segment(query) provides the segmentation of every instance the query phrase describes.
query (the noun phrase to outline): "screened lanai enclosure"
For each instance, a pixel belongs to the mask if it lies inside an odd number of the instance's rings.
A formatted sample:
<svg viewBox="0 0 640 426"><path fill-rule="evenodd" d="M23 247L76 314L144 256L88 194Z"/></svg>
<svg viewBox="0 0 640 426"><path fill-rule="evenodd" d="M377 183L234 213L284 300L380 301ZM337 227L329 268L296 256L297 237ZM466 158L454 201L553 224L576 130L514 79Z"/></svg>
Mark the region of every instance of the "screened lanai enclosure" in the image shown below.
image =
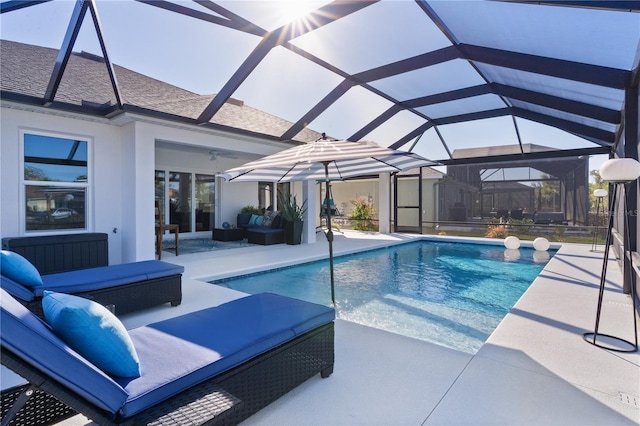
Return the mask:
<svg viewBox="0 0 640 426"><path fill-rule="evenodd" d="M560 224L589 225L589 171L588 156L535 159L527 161L479 162L472 164L452 165L447 168L447 179L441 185L441 205L443 209L449 209L448 220L457 221L465 221L469 219L487 219L520 220L527 219L536 224ZM475 158L490 157L487 152L496 150L492 148L473 148L454 152L455 158ZM521 147L528 152L540 152L546 148L528 144ZM506 153L519 147L499 147L499 151ZM441 217L447 217L446 210L441 210Z"/></svg>
<svg viewBox="0 0 640 426"><path fill-rule="evenodd" d="M565 168L564 164L595 156L638 158L639 113L640 1L391 1L125 1L79 0L28 1L6 0L0 3L2 68L0 75L2 111L33 112L40 118L60 117L122 129L126 144L134 153L149 145L139 139L151 125L163 125L166 132L154 140L184 159L212 157L211 150L229 155L196 169L178 170L170 164L160 171L210 175L299 143L314 142L322 132L335 139L374 142L382 146L414 152L447 168L467 175L451 195L464 205L467 218L506 211L513 213L563 213L562 220L587 223L583 166ZM33 127L48 133L47 120L31 120L22 127L2 117L3 182L21 182L19 191L7 183L2 186L2 231L23 234L27 211L20 195L29 184L13 156L4 153L21 143L18 128ZM90 174L85 205L92 228L111 228L111 215L96 215L101 199L94 187L111 176ZM144 170L143 160L121 168L134 178L148 179L148 185L135 194L153 194L153 170ZM472 156L456 157L455 151L485 147L517 147L511 154L479 152ZM210 203L218 213L224 213L224 185L218 181ZM637 252L638 219L632 214L626 248ZM68 133L88 135L94 147L110 139L70 126ZM126 225L134 237L145 225L142 215ZM637 186L626 194L631 211L637 211L638 193ZM127 206L126 217L136 216L135 203ZM191 223L197 228L196 208L191 206ZM191 132L189 137L174 136L177 130ZM135 239L130 240L128 251L135 252ZM91 73L78 64L91 62ZM221 214L210 214L211 220L221 220ZM545 149L528 150L533 144ZM98 160L91 157L90 170Z"/></svg>
<svg viewBox="0 0 640 426"><path fill-rule="evenodd" d="M374 141L381 145L412 151L447 165L462 162L451 155L454 150L482 146L538 144L551 148L538 157L624 153L624 140L636 121L639 20L637 1L310 1L306 2L250 1L2 1L1 5L2 39L58 49L56 60L37 72L48 77L42 84L22 86L18 73L30 68L17 59L2 66L2 99L105 117L135 113L286 142L311 141L318 135L307 128L341 139ZM162 85L148 85L146 97L131 87L130 71L140 72L188 91L168 102L162 98ZM83 51L104 64L103 73L70 79L75 53ZM228 116L249 106L274 115L280 122L231 121Z"/></svg>

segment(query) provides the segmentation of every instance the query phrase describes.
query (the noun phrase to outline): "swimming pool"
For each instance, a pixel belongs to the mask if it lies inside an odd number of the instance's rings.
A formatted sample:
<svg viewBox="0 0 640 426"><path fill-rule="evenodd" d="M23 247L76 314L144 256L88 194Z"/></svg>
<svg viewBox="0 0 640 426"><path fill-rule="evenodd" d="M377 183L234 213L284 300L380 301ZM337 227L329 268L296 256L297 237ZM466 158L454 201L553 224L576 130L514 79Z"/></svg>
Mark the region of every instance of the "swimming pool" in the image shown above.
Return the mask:
<svg viewBox="0 0 640 426"><path fill-rule="evenodd" d="M469 353L475 353L541 271L552 253L542 253L526 248L515 251L507 250L499 246L421 241L335 258L336 308L338 318L431 342ZM319 261L273 271L216 281L212 283L248 293L271 292L326 305L330 305L329 266L327 261Z"/></svg>

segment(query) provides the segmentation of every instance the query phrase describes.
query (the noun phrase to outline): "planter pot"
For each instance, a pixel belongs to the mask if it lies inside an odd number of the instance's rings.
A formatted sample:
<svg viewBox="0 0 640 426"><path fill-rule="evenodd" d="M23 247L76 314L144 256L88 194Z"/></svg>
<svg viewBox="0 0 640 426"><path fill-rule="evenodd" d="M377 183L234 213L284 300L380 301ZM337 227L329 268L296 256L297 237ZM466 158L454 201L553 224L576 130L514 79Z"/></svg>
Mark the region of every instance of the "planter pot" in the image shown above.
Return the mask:
<svg viewBox="0 0 640 426"><path fill-rule="evenodd" d="M285 243L290 245L294 245L301 244L303 225L303 221L298 221L294 222L286 222L284 226L284 235Z"/></svg>

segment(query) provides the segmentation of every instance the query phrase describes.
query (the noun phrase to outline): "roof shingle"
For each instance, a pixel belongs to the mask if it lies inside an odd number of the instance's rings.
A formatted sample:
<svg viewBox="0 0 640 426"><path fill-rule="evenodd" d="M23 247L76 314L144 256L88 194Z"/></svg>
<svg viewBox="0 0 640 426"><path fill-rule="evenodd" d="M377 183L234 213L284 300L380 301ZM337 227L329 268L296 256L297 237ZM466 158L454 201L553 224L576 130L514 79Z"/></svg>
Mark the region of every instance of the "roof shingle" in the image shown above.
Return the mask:
<svg viewBox="0 0 640 426"><path fill-rule="evenodd" d="M115 73L123 104L135 106L143 109L196 120L215 95L200 95L114 64ZM0 40L0 87L2 91L43 98L56 61L58 50L4 40ZM70 58L54 100L75 105L82 105L83 101L98 105L116 105L116 97L111 84L105 63L102 57L84 52L74 52ZM235 100L229 100L209 122L236 129L277 137L281 136L293 123L249 106ZM320 139L321 134L306 128L293 137L295 141L308 142Z"/></svg>

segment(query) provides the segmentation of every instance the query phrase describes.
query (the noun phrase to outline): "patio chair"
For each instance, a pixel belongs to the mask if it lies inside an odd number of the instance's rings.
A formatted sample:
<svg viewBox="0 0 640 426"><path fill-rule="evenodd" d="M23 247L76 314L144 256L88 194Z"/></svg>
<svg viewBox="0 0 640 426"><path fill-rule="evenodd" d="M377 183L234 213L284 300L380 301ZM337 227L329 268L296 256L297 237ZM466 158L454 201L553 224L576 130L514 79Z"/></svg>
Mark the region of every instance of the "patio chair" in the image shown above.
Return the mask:
<svg viewBox="0 0 640 426"><path fill-rule="evenodd" d="M522 220L524 217L523 210L521 209L512 209L510 212L510 218L513 219L518 220Z"/></svg>
<svg viewBox="0 0 640 426"><path fill-rule="evenodd" d="M329 210L331 214L333 217L341 215L335 204L333 199L329 199ZM327 216L327 214L326 199L321 206L320 216L323 217Z"/></svg>
<svg viewBox="0 0 640 426"><path fill-rule="evenodd" d="M72 341L60 339L64 331L75 327L56 328L55 321L49 326L0 288L0 319L2 326L0 349L2 364L27 380L27 385L2 391L2 424L32 424L55 423L78 412L101 425L135 424L237 424L319 372L324 379L332 373L334 360L334 310L328 307L273 294L250 295L221 305L129 330L123 330L135 352L136 372L130 377L116 376L98 361L81 356L82 347L71 348ZM64 309L73 309L91 328L80 335L101 335L106 331L91 324L119 321L108 312L96 311L94 302L72 296L56 293L45 297L55 297L54 302L63 302ZM103 344L114 340L110 335L90 339L89 345L105 345L97 352L101 358L106 351L112 365L120 369L122 354L112 354L120 344ZM224 324L224 327L211 327L210 324ZM85 321L96 315L97 321ZM72 306L79 299L78 306Z"/></svg>
<svg viewBox="0 0 640 426"><path fill-rule="evenodd" d="M173 232L175 236L175 244L176 256L180 255L179 254L179 224L165 224L163 218L162 210L159 201L155 201L155 224L156 246L156 254L159 260L161 259L163 234L164 235L166 230L170 233Z"/></svg>
<svg viewBox="0 0 640 426"><path fill-rule="evenodd" d="M498 209L496 215L496 217L505 221L509 219L509 210L505 209Z"/></svg>
<svg viewBox="0 0 640 426"><path fill-rule="evenodd" d="M320 232L327 226L326 221L328 217L327 213L326 198L320 206L320 224L316 228L316 233ZM331 197L329 200L329 212L331 213L331 217L341 216L340 212L335 205L334 201ZM340 232L340 228L336 222L332 222L333 231ZM324 220L324 226L323 223L323 218Z"/></svg>

